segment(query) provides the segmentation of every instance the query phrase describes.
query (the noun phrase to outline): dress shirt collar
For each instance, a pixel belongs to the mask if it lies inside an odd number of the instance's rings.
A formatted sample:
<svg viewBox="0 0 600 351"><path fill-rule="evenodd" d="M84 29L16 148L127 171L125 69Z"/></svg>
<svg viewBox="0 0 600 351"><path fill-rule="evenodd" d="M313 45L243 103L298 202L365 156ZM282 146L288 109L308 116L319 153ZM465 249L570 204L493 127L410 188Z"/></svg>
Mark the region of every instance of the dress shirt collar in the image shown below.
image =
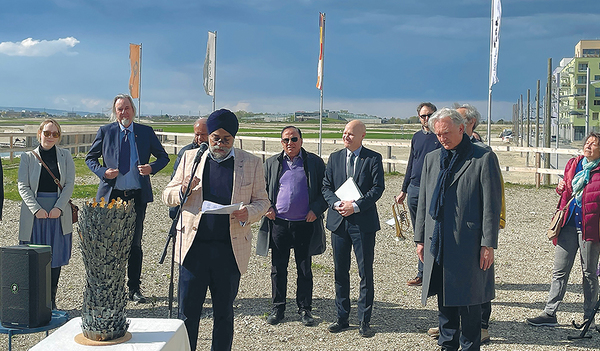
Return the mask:
<svg viewBox="0 0 600 351"><path fill-rule="evenodd" d="M356 157L358 157L362 149L362 145L353 152L348 149L345 150L347 150L346 157L349 158L352 152L353 153L354 153Z"/></svg>
<svg viewBox="0 0 600 351"><path fill-rule="evenodd" d="M283 154L284 159L290 162L295 162L297 159L302 160L303 160L302 156L302 152L300 152L296 157L295 155L294 160L291 159L288 154L284 151Z"/></svg>
<svg viewBox="0 0 600 351"><path fill-rule="evenodd" d="M121 123L117 122L120 128L120 131L124 133L125 130L127 130L132 133L133 133L133 122L131 123L130 124L126 129Z"/></svg>

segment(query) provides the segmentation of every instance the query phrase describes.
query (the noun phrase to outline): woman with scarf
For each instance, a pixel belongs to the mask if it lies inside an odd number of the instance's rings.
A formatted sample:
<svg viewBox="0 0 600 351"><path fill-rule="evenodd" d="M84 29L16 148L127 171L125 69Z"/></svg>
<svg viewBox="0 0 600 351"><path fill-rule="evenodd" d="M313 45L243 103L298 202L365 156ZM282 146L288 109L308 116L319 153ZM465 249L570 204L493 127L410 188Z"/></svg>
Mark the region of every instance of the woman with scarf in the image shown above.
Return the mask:
<svg viewBox="0 0 600 351"><path fill-rule="evenodd" d="M583 272L584 312L584 320L586 321L593 317L595 304L598 298L599 289L597 272L600 250L599 222L600 216L600 133L591 132L585 140L582 156L575 157L569 160L564 170L564 179L559 182L556 190L560 197L558 208L568 207L559 236L554 239L555 249L554 265L551 284L547 302L543 312L540 316L527 319L527 323L534 326L558 326L556 312L565 294L570 273L578 250Z"/></svg>
<svg viewBox="0 0 600 351"><path fill-rule="evenodd" d="M71 208L68 202L74 190L75 168L73 160L69 150L57 147L62 135L60 125L54 119L48 118L40 124L37 134L37 138L40 144L37 148L21 155L18 173L18 189L23 201L21 207L19 229L19 240L21 244L33 244L48 245L52 246L51 277L51 290L52 310L56 309L56 295L61 266L68 264L71 254L73 224ZM51 175L38 158L40 157L54 176ZM56 184L54 177L58 180L63 189Z"/></svg>

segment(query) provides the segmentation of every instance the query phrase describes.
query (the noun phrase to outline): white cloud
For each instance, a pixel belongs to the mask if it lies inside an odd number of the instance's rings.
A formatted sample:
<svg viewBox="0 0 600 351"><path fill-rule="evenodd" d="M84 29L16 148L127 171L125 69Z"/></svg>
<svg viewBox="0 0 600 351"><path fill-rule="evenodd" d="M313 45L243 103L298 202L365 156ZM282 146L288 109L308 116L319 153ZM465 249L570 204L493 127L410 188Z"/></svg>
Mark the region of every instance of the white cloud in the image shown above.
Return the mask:
<svg viewBox="0 0 600 351"><path fill-rule="evenodd" d="M10 56L38 56L47 57L62 52L68 54L77 54L68 50L80 42L74 37L67 37L54 40L35 40L31 38L27 38L20 42L4 42L0 43L0 54L4 54Z"/></svg>

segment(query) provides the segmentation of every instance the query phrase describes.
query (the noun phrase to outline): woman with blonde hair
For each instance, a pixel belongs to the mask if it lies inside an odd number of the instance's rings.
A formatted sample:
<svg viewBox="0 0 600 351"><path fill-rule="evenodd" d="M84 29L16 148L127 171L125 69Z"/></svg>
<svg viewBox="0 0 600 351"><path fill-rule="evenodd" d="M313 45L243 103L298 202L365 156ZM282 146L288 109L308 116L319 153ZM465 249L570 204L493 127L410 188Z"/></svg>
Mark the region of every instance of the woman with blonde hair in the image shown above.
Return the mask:
<svg viewBox="0 0 600 351"><path fill-rule="evenodd" d="M23 244L31 244L50 245L52 249L51 276L51 287L52 309L56 309L56 295L61 266L68 264L71 254L73 224L69 201L74 190L75 166L69 150L57 146L61 139L62 133L60 125L55 119L47 118L40 125L36 136L40 145L33 150L21 155L18 173L18 189L23 201L21 207L19 229L19 241ZM56 185L55 177L61 186Z"/></svg>

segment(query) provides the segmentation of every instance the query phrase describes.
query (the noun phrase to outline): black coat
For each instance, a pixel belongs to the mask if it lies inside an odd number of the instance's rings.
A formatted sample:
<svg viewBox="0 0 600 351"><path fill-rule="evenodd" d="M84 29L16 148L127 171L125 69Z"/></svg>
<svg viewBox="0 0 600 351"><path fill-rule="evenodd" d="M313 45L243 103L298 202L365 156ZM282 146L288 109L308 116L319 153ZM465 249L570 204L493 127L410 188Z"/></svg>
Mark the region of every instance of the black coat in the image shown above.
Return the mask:
<svg viewBox="0 0 600 351"><path fill-rule="evenodd" d="M313 222L314 228L309 247L309 255L313 256L323 253L326 247L325 234L323 223L323 213L327 208L327 204L324 199L321 192L321 187L325 170L325 165L322 159L317 155L306 151L302 147L301 152L308 185L309 197L309 208L318 218ZM267 159L264 164L264 168L266 188L271 205L274 209L278 193L282 167L282 163L284 160L284 151ZM272 221L265 216L262 220L257 239L257 255L267 256L268 251L272 226Z"/></svg>
<svg viewBox="0 0 600 351"><path fill-rule="evenodd" d="M364 196L355 202L361 211L345 218L351 223L359 226L361 232L375 232L381 229L376 206L376 202L382 195L385 189L384 180L384 172L381 154L366 148L362 147L356 162L356 170L353 177L361 192ZM346 173L346 158L347 152L345 148L331 154L326 167L325 177L323 181L323 195L328 204L329 208L326 228L333 232L341 225L343 217L334 209L334 204L341 200L335 195L335 191L347 180Z"/></svg>

